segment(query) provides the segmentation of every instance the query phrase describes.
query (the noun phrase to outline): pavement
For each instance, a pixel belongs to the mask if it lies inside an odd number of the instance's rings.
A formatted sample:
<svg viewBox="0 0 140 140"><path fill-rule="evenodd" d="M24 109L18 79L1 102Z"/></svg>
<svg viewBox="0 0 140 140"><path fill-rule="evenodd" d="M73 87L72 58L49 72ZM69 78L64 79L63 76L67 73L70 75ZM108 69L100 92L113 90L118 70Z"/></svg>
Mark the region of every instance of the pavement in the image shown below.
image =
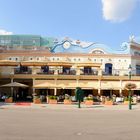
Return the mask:
<svg viewBox="0 0 140 140"><path fill-rule="evenodd" d="M77 105L72 105L56 104L52 105L48 104L33 104L32 102L30 106L20 106L13 103L0 103L0 125L1 123L0 132L0 140L66 140L124 140L139 140L140 120L139 122L140 114L140 105L132 105L132 111L128 110L128 105L115 105L111 106L103 105L97 105L87 106L82 104L80 110Z"/></svg>
<svg viewBox="0 0 140 140"><path fill-rule="evenodd" d="M14 103L5 103L1 102L0 105L0 109L14 109L18 108L16 109L24 108L31 109L29 108L40 109L44 109L59 110L65 110L63 109L70 110L76 110L80 108L78 108L78 104L67 105L61 104L38 104L30 103L32 104L25 106L27 105L17 105ZM117 111L122 110L129 110L128 105L121 105L123 104L117 105L87 105L81 104L81 108L79 109L83 110L119 110ZM138 105L132 105L132 110L140 110L140 104L136 104Z"/></svg>
<svg viewBox="0 0 140 140"><path fill-rule="evenodd" d="M108 106L98 105L88 106L82 105L82 108L79 109L77 105L62 105L64 104L53 105L43 104L39 105L31 104L31 106L17 106L13 104L9 104L1 103L0 106L0 125L1 123L0 130L0 140L66 140L124 140L139 140L140 120L139 122L140 114L140 105L133 106L132 111L129 111L127 105L120 105Z"/></svg>

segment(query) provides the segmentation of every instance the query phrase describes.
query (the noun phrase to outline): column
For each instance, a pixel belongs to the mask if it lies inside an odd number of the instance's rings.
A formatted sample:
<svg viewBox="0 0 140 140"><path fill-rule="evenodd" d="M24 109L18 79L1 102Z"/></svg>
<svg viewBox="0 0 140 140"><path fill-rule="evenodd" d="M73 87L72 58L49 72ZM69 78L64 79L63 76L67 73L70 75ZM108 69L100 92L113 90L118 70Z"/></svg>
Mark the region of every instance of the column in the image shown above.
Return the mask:
<svg viewBox="0 0 140 140"><path fill-rule="evenodd" d="M101 76L102 74L102 69L99 68L98 71L98 76Z"/></svg>
<svg viewBox="0 0 140 140"><path fill-rule="evenodd" d="M57 93L57 88L54 88L54 94L56 97Z"/></svg>
<svg viewBox="0 0 140 140"><path fill-rule="evenodd" d="M119 93L121 97L122 95L122 80L120 80L120 88Z"/></svg>
<svg viewBox="0 0 140 140"><path fill-rule="evenodd" d="M14 101L14 90L12 86L11 89L11 98L12 96ZM13 83L13 78L11 78L11 83Z"/></svg>
<svg viewBox="0 0 140 140"><path fill-rule="evenodd" d="M77 67L76 70L76 75L80 75L80 67Z"/></svg>
<svg viewBox="0 0 140 140"><path fill-rule="evenodd" d="M55 66L54 75L58 75L58 68L56 67Z"/></svg>
<svg viewBox="0 0 140 140"><path fill-rule="evenodd" d="M101 95L101 80L98 80L98 95Z"/></svg>
<svg viewBox="0 0 140 140"><path fill-rule="evenodd" d="M79 87L79 79L76 79L76 87Z"/></svg>

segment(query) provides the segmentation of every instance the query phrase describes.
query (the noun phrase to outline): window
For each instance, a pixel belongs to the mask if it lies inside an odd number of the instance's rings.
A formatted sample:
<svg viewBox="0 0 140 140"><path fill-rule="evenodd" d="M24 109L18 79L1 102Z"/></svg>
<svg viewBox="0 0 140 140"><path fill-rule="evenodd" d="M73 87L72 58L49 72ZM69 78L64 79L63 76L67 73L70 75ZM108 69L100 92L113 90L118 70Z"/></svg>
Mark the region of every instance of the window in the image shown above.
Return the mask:
<svg viewBox="0 0 140 140"><path fill-rule="evenodd" d="M9 60L12 60L12 58L9 58Z"/></svg>
<svg viewBox="0 0 140 140"><path fill-rule="evenodd" d="M33 60L33 58L30 58L30 60Z"/></svg>
<svg viewBox="0 0 140 140"><path fill-rule="evenodd" d="M103 54L105 53L101 50L95 50L91 52L94 54Z"/></svg>
<svg viewBox="0 0 140 140"><path fill-rule="evenodd" d="M140 65L136 65L136 75L140 75Z"/></svg>
<svg viewBox="0 0 140 140"><path fill-rule="evenodd" d="M18 59L19 58L15 58L16 62Z"/></svg>

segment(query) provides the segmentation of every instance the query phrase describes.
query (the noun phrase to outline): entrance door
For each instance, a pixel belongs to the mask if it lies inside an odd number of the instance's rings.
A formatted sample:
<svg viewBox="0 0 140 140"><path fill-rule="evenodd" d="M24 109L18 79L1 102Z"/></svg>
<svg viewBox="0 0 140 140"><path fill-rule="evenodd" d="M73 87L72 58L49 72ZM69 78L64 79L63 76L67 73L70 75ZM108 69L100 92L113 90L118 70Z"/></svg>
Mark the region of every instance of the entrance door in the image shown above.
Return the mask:
<svg viewBox="0 0 140 140"><path fill-rule="evenodd" d="M106 63L105 66L105 74L108 75L112 75L112 64L110 63Z"/></svg>
<svg viewBox="0 0 140 140"><path fill-rule="evenodd" d="M16 94L16 98L15 96L16 100L17 101L29 101L28 97L27 99L28 93L28 88L19 88L17 93Z"/></svg>
<svg viewBox="0 0 140 140"><path fill-rule="evenodd" d="M91 74L92 70L91 67L84 67L84 74Z"/></svg>
<svg viewBox="0 0 140 140"><path fill-rule="evenodd" d="M63 73L65 74L69 74L70 72L70 67L63 67Z"/></svg>

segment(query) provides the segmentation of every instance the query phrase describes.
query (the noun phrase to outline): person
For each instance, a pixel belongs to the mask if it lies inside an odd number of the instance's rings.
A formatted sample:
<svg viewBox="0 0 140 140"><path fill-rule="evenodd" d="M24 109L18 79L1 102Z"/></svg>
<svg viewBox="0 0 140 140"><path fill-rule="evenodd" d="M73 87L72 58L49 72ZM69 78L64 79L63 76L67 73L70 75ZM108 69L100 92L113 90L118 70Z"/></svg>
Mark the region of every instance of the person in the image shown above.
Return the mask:
<svg viewBox="0 0 140 140"><path fill-rule="evenodd" d="M117 95L113 94L112 99L113 99L113 103L117 102L116 101L116 96Z"/></svg>
<svg viewBox="0 0 140 140"><path fill-rule="evenodd" d="M135 94L132 98L134 104L137 104L137 96Z"/></svg>
<svg viewBox="0 0 140 140"><path fill-rule="evenodd" d="M0 98L3 100L5 100L7 97L5 94Z"/></svg>

